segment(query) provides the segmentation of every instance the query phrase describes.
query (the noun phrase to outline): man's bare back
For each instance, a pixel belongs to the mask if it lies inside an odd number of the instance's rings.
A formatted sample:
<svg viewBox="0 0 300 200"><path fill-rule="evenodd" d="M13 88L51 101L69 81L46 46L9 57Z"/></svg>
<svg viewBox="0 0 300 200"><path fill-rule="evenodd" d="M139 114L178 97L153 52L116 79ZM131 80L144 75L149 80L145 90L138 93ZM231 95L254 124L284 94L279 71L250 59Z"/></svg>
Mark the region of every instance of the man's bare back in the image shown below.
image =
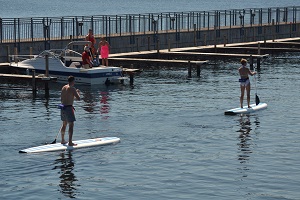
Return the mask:
<svg viewBox="0 0 300 200"><path fill-rule="evenodd" d="M62 125L60 130L62 139L60 143L65 144L66 142L64 136L67 125L69 125L69 131L68 129L69 136L69 140L68 145L71 146L75 146L76 144L72 142L73 134L74 121L76 121L76 120L73 108L74 97L78 100L80 100L80 91L74 87L75 82L75 78L73 76L69 76L68 79L69 84L66 85L62 87L61 94L61 102L65 107L65 108L61 110L61 115Z"/></svg>
<svg viewBox="0 0 300 200"><path fill-rule="evenodd" d="M73 105L74 99L75 96L77 100L80 100L80 95L79 97L78 92L72 85L71 87L68 83L67 85L63 86L61 93L61 103L64 105Z"/></svg>

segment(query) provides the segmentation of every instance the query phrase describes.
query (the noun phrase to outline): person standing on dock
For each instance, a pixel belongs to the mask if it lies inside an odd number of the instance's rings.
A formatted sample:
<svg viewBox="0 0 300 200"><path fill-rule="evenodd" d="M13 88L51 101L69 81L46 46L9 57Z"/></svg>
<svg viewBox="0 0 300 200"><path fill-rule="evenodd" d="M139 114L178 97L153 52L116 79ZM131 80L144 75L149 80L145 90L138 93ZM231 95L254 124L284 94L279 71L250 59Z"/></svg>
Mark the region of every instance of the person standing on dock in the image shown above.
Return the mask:
<svg viewBox="0 0 300 200"><path fill-rule="evenodd" d="M106 41L105 37L102 37L100 42L99 43L98 47L98 51L100 51L100 53L102 61L102 65L107 66L108 66L108 59L110 50L110 46L108 42Z"/></svg>
<svg viewBox="0 0 300 200"><path fill-rule="evenodd" d="M249 76L247 75L251 75L252 76L256 74L256 72L251 72L249 68L246 67L247 63L247 60L245 59L241 59L241 61L240 61L242 65L238 70L239 71L240 79L239 78L241 92L240 101L240 105L242 109L243 107L243 103L245 88L247 92L247 103L249 109L250 107L250 88L251 90Z"/></svg>
<svg viewBox="0 0 300 200"><path fill-rule="evenodd" d="M68 142L66 142L64 137L67 125L69 125L69 131L68 129L69 137L69 141L68 146L74 146L78 145L72 142L73 133L74 121L76 121L74 112L75 110L73 106L74 98L74 97L78 100L80 100L80 91L74 87L75 81L75 80L74 76L69 76L68 79L68 84L62 87L61 94L61 115L62 125L60 129L61 137L62 138L61 142L62 144L66 144Z"/></svg>
<svg viewBox="0 0 300 200"><path fill-rule="evenodd" d="M91 43L90 49L90 53L93 60L93 56L95 55L96 50L95 48L96 40L93 34L93 30L91 29L90 28L88 34L87 34L85 39L86 41L90 41Z"/></svg>

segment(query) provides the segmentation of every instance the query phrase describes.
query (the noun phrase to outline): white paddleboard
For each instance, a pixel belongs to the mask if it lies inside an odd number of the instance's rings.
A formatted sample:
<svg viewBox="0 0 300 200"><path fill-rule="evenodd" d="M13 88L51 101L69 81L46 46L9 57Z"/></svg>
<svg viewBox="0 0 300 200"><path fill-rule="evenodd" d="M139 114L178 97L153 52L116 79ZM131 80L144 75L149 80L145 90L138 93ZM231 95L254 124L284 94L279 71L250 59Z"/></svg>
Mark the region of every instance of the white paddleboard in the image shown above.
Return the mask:
<svg viewBox="0 0 300 200"><path fill-rule="evenodd" d="M43 152L54 151L67 150L71 150L79 148L96 146L101 145L111 144L116 143L120 141L120 138L114 137L105 137L101 138L88 139L82 140L74 141L72 142L78 145L74 146L68 146L68 144L63 144L59 143L43 145L35 147L33 147L25 149L19 151L19 153L34 153Z"/></svg>
<svg viewBox="0 0 300 200"><path fill-rule="evenodd" d="M245 114L254 112L260 110L267 108L267 104L265 103L259 103L258 105L254 104L251 104L250 107L252 108L248 108L248 106L244 106L243 108L237 107L239 108L235 108L225 111L225 113L223 114L228 115Z"/></svg>

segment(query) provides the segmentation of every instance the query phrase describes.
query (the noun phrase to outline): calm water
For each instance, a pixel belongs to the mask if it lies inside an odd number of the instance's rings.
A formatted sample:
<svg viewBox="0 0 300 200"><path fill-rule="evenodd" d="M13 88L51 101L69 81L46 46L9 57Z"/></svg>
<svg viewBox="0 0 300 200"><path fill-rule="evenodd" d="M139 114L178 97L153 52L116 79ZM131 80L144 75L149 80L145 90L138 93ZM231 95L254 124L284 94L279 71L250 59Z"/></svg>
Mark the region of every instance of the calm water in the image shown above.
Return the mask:
<svg viewBox="0 0 300 200"><path fill-rule="evenodd" d="M268 109L250 115L238 116L223 116L225 110L239 105L239 90L237 72L238 64L229 62L206 66L202 69L200 78L187 79L187 69L147 71L136 77L134 88L128 85L98 88L81 87L83 100L75 103L77 120L75 124L74 139L82 139L106 136L114 136L122 138L119 144L75 150L71 152L54 152L34 154L18 154L20 149L52 142L61 124L57 107L61 85L57 84L51 85L50 98L45 100L43 91L39 91L37 98L33 99L30 91L0 89L0 153L0 191L1 199L63 199L75 198L80 199L209 199L217 200L231 199L283 199L294 200L299 199L300 136L299 131L299 84L299 54L281 55L282 59L271 59L265 60L257 78L258 95L262 102L268 102ZM255 81L251 79L253 87Z"/></svg>
<svg viewBox="0 0 300 200"><path fill-rule="evenodd" d="M268 103L268 109L254 114L241 116L223 116L224 110L239 106L239 90L237 73L238 63L230 62L204 66L201 72L201 78L187 79L187 69L146 71L136 78L134 87L122 86L93 88L77 86L82 92L83 100L75 103L77 120L75 124L74 140L106 136L121 137L121 142L115 145L82 149L69 152L56 152L33 154L18 154L20 149L52 142L61 125L59 111L56 107L60 98L60 84L51 84L50 99L44 99L44 91L40 91L34 100L30 91L24 90L7 90L5 84L0 84L0 199L10 200L21 199L126 199L201 199L224 200L241 199L246 200L259 199L268 200L279 199L296 200L300 197L299 124L300 97L299 90L299 60L300 54L280 55L281 59L269 59L264 62L257 78L258 94L262 102ZM24 17L90 15L205 10L261 7L292 6L300 3L294 0L280 1L259 0L243 1L156 0L150 1L135 0L106 2L90 0L89 13L83 10L87 3L82 1L42 1L6 1L0 0L0 17ZM254 87L251 94L254 98ZM253 87L255 81L251 79Z"/></svg>
<svg viewBox="0 0 300 200"><path fill-rule="evenodd" d="M198 11L222 10L229 9L260 8L276 7L295 6L299 6L299 0L254 0L250 0L246 1L242 0L225 0L221 1L215 0L153 0L115 0L111 1L97 0L89 0L88 2L79 0L63 0L65 1L57 0L46 1L34 0L20 0L12 1L0 0L0 18L7 18L30 17L43 17L47 16L51 17L58 16L79 16L102 15L131 14L133 14L167 12Z"/></svg>

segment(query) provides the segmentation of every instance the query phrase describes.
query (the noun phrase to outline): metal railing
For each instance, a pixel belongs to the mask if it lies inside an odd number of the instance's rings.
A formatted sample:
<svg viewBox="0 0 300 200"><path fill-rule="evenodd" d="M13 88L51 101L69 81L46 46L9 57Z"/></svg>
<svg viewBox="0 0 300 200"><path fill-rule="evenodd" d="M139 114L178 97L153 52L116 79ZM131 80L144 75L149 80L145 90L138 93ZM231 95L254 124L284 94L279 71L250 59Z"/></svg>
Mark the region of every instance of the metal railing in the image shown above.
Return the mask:
<svg viewBox="0 0 300 200"><path fill-rule="evenodd" d="M25 18L0 18L0 43L14 43L30 41L53 40L67 39L71 37L75 39L82 38L86 35L89 28L93 29L95 37L103 36L107 37L129 35L163 32L178 32L208 29L220 29L224 27L263 26L261 25L288 23L294 24L300 21L300 6L295 6L291 7L263 8L236 9L217 11L202 11L180 12L155 13L149 14L107 15L63 17ZM294 30L297 26L292 26Z"/></svg>

